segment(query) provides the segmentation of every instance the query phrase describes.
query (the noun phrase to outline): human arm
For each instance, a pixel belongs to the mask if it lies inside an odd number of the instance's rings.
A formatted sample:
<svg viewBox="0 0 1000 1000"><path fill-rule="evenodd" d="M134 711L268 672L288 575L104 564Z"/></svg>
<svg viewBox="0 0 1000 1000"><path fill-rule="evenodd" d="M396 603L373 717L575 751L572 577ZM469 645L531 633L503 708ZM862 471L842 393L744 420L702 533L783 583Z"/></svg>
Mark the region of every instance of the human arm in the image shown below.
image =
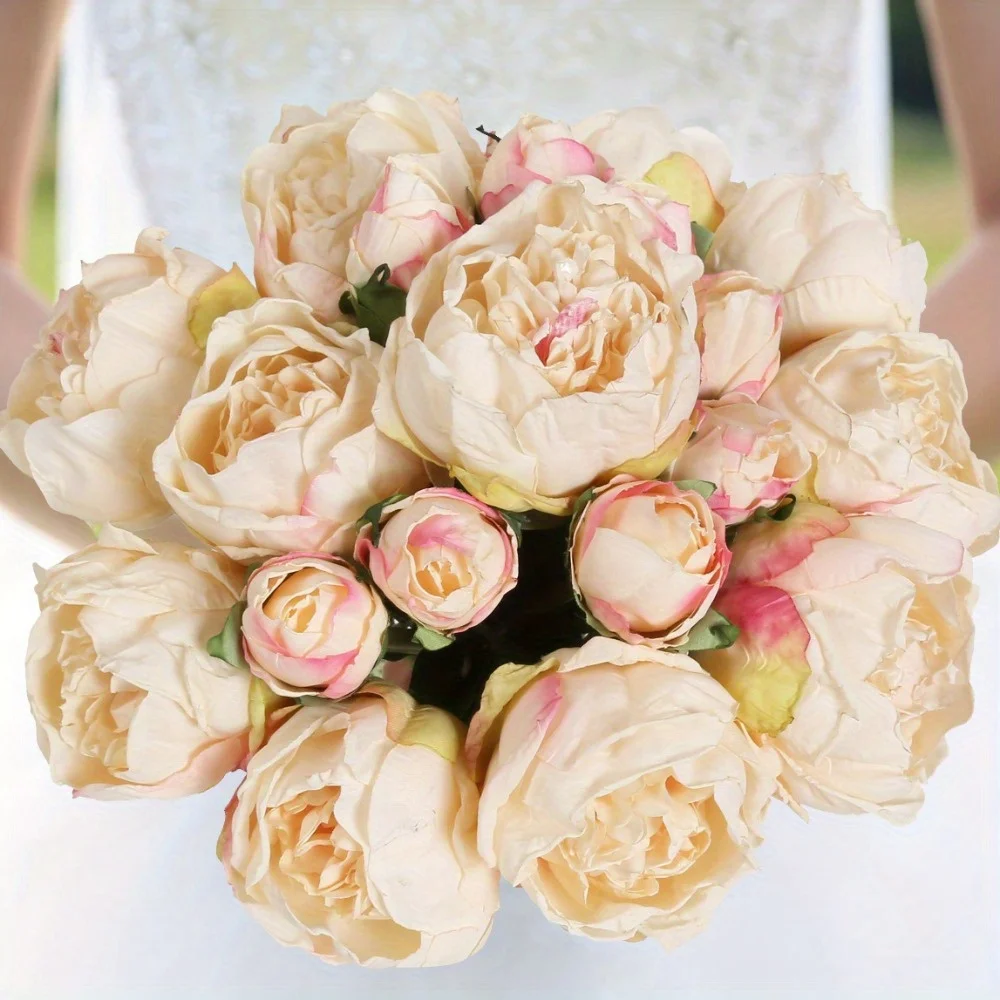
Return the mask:
<svg viewBox="0 0 1000 1000"><path fill-rule="evenodd" d="M940 282L931 291L922 326L953 341L963 359L970 393L965 419L975 446L982 456L992 459L1000 457L1000 235L1000 57L1000 4L992 0L922 0L922 11L936 77L936 84L971 198L973 232L965 249Z"/></svg>

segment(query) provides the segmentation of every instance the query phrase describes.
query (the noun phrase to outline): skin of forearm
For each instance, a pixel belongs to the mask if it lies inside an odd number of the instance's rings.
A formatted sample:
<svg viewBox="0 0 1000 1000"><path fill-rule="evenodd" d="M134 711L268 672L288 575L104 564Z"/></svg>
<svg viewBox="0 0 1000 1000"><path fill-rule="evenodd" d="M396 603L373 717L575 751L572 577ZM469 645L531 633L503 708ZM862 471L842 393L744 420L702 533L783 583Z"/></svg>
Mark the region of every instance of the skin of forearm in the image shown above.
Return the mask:
<svg viewBox="0 0 1000 1000"><path fill-rule="evenodd" d="M934 68L937 90L970 197L973 229L969 244L930 293L921 327L952 340L963 360L970 395L964 419L978 453L993 461L1000 458L1000 235L1000 7L1000 0L922 0L921 8Z"/></svg>
<svg viewBox="0 0 1000 1000"><path fill-rule="evenodd" d="M0 260L17 261L26 224L30 189L33 180L40 137L43 133L58 53L60 30L68 0L0 0L0 133L4 138L3 154L0 158Z"/></svg>

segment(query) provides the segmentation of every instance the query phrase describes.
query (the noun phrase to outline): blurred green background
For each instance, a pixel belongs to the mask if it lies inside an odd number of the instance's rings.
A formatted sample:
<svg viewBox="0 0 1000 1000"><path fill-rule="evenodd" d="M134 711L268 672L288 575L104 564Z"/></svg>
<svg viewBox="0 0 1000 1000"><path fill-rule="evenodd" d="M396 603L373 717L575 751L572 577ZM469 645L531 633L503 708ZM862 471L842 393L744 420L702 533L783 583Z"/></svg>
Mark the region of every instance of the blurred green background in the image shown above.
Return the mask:
<svg viewBox="0 0 1000 1000"><path fill-rule="evenodd" d="M964 195L939 117L922 33L913 0L890 0L892 74L895 106L894 143L895 214L897 222L905 238L922 242L927 250L932 277L963 242L965 226ZM55 295L55 139L51 134L45 146L34 195L33 218L25 251L25 266L31 281L49 298Z"/></svg>

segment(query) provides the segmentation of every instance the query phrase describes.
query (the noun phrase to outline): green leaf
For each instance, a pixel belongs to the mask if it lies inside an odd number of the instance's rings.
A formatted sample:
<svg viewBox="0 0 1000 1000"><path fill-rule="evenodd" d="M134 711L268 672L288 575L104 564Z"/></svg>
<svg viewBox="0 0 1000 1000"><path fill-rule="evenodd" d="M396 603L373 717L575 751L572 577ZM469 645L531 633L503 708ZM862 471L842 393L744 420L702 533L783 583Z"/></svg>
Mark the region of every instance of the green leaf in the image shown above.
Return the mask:
<svg viewBox="0 0 1000 1000"><path fill-rule="evenodd" d="M523 534L523 523L522 519L519 515L512 512L502 511L498 511L510 527L518 547L522 546Z"/></svg>
<svg viewBox="0 0 1000 1000"><path fill-rule="evenodd" d="M207 650L210 655L223 660L233 666L249 668L243 654L241 625L243 613L247 606L245 601L239 601L231 608L221 632L210 638L207 643Z"/></svg>
<svg viewBox="0 0 1000 1000"><path fill-rule="evenodd" d="M414 639L425 649L429 651L434 651L442 649L452 644L455 638L443 634L424 626L418 626L414 634Z"/></svg>
<svg viewBox="0 0 1000 1000"><path fill-rule="evenodd" d="M591 487L583 492L575 501L571 513L571 525L575 523L578 517L583 511L593 498L597 488Z"/></svg>
<svg viewBox="0 0 1000 1000"><path fill-rule="evenodd" d="M356 523L359 532L366 524L370 524L372 528L371 539L373 545L377 545L379 541L381 532L381 519L384 508L405 499L407 494L397 493L374 504L365 511Z"/></svg>
<svg viewBox="0 0 1000 1000"><path fill-rule="evenodd" d="M678 647L678 651L687 653L706 650L727 648L735 643L740 634L740 629L722 614L712 608L693 628L684 644Z"/></svg>
<svg viewBox="0 0 1000 1000"><path fill-rule="evenodd" d="M710 250L715 234L709 229L697 222L692 222L691 226L692 230L692 235L697 255L704 260L705 260Z"/></svg>
<svg viewBox="0 0 1000 1000"><path fill-rule="evenodd" d="M497 507L493 508L508 520L516 520L523 531L547 530L565 526L568 520L565 516L548 513L531 509L523 511L511 511Z"/></svg>
<svg viewBox="0 0 1000 1000"><path fill-rule="evenodd" d="M388 264L380 264L365 284L353 286L353 291L348 290L341 297L339 305L344 314L355 318L359 326L367 329L371 340L381 345L385 345L390 327L394 320L404 315L406 304L406 292L389 282L390 270Z"/></svg>
<svg viewBox="0 0 1000 1000"><path fill-rule="evenodd" d="M407 619L401 622L393 622L386 631L383 643L382 658L390 658L388 654L397 654L412 655L420 652L423 646L415 640L413 623Z"/></svg>
<svg viewBox="0 0 1000 1000"><path fill-rule="evenodd" d="M314 695L304 695L297 698L300 705L304 707L321 707L325 708L337 704L330 699Z"/></svg>
<svg viewBox="0 0 1000 1000"><path fill-rule="evenodd" d="M707 500L714 494L717 488L715 484L708 481L691 479L693 480L679 480L672 482L675 486L681 489L696 492Z"/></svg>

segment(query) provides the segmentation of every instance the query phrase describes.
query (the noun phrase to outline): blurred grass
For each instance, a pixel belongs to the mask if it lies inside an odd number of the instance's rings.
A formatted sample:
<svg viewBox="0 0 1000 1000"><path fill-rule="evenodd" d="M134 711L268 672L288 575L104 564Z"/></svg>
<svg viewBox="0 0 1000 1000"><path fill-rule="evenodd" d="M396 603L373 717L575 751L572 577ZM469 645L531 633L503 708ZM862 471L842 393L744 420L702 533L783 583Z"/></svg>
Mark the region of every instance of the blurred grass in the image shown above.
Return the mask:
<svg viewBox="0 0 1000 1000"><path fill-rule="evenodd" d="M897 111L894 126L894 172L896 220L905 238L922 242L927 250L932 277L960 247L966 232L964 198L956 167L939 121L934 115ZM53 298L56 292L55 235L56 211L55 183L56 175L56 153L54 137L50 136L43 150L38 178L34 192L31 222L26 243L24 265L29 279L46 297Z"/></svg>
<svg viewBox="0 0 1000 1000"><path fill-rule="evenodd" d="M56 239L56 164L57 160L54 128L51 128L41 152L38 172L34 186L29 226L24 249L22 265L29 280L47 299L54 299L57 290Z"/></svg>

